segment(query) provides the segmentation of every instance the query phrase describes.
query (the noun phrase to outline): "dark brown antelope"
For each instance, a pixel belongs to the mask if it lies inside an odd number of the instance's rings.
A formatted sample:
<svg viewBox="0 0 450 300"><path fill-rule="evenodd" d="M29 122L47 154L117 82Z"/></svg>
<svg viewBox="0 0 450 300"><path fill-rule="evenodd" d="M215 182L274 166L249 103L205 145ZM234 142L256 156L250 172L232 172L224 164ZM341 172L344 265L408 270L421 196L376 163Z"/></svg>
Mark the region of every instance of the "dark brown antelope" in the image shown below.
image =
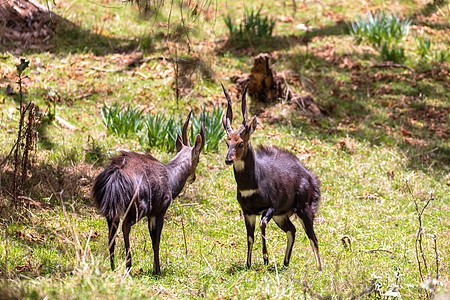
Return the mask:
<svg viewBox="0 0 450 300"><path fill-rule="evenodd" d="M93 186L93 197L99 211L107 220L109 232L108 245L110 253L111 268L115 270L114 258L115 240L120 218L124 216L122 225L126 254L126 266L128 270L132 267L129 239L131 226L138 222L142 217L147 216L148 220L148 226L151 238L154 255L154 272L160 276L159 249L161 233L164 221L164 216L172 200L179 195L186 182L193 183L196 178L195 172L205 140L204 123L202 124L200 134L196 137L194 146L190 147L187 135L187 129L191 113L190 111L182 130L182 138L177 133L176 146L177 153L170 162L165 165L150 155L127 151L121 151L121 155L112 157L111 163L96 179Z"/></svg>
<svg viewBox="0 0 450 300"><path fill-rule="evenodd" d="M226 165L233 165L234 173L237 186L237 199L243 211L248 240L247 267L250 268L256 218L256 215L262 215L260 224L263 246L263 255L264 263L268 265L268 257L265 233L268 222L272 219L287 234L287 246L284 261L284 265L288 267L295 238L296 228L290 220L290 216L295 214L302 220L302 224L309 239L315 255L318 268L321 271L321 265L318 248L318 242L313 227L314 216L317 211L320 195L319 182L315 175L303 166L294 154L273 146L269 147L261 146L255 152L250 141L251 134L255 131L257 124L256 115L248 122L246 103L246 96L247 88L245 88L242 98L243 123L236 131L231 127L233 115L231 101L226 89L222 86L228 102L227 111L222 121L227 134L227 141L228 151L225 161Z"/></svg>

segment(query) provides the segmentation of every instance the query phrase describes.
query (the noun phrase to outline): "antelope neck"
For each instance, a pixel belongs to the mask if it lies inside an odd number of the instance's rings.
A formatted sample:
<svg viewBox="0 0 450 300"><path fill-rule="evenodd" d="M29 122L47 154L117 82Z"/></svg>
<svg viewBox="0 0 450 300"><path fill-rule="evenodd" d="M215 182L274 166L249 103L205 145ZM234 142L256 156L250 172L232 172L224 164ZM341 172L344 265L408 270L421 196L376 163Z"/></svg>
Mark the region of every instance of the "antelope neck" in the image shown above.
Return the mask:
<svg viewBox="0 0 450 300"><path fill-rule="evenodd" d="M258 186L256 176L256 172L255 153L250 142L248 144L248 148L245 154L239 162L237 162L235 162L234 169L235 178L237 183L238 190L243 191L250 190L254 190L258 189ZM236 163L239 165L236 167Z"/></svg>
<svg viewBox="0 0 450 300"><path fill-rule="evenodd" d="M172 193L172 199L176 198L179 194L183 188L189 175L191 166L191 149L188 147L183 147L183 149L178 153L172 159L166 166L167 170Z"/></svg>

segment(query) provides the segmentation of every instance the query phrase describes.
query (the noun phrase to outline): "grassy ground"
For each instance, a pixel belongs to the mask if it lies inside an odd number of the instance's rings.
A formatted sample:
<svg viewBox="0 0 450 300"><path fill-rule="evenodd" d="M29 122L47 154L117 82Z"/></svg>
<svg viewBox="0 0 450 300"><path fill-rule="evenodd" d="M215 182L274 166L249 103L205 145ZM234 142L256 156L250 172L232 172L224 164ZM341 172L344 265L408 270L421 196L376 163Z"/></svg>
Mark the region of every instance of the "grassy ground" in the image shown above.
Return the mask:
<svg viewBox="0 0 450 300"><path fill-rule="evenodd" d="M244 6L240 1L213 4L195 17L186 18L190 40L179 25L179 8L173 9L170 20L168 5L158 18L141 19L136 7L112 1L60 1L53 7L53 11L73 23L56 23L56 34L43 51L24 51L17 45L3 45L0 59L1 161L7 156L16 139L19 116L17 97L4 94L8 85L17 90L15 65L22 56L31 62L25 83L25 98L38 104L44 121L50 99L55 99L57 116L76 127L71 129L60 122L42 123L26 186L25 209L18 212L11 209L10 187L12 168L9 162L2 165L1 180L0 272L1 280L0 294L6 298L201 298L289 298L310 299L385 298L399 296L408 299L425 298L427 292L419 273L415 244L419 224L414 198L420 209L432 198L423 215L423 248L430 276L439 280L437 287L429 287L428 293L435 292L443 298L449 289L450 233L449 185L450 181L449 62L420 61L414 50L414 36L424 35L434 42L436 49L449 49L449 9L447 1L438 1L438 6L427 5L427 1L349 3L339 4L333 1L297 1L295 10L291 1L275 1L271 7L263 6L262 13L278 19L272 43L239 48L226 43L227 30L221 17L229 12L240 17ZM269 266L263 265L260 237L257 233L252 270L245 269L246 239L243 218L237 202L232 170L224 164L225 146L223 141L220 151L202 154L195 183L188 185L168 210L161 245L162 277L152 276L152 251L146 221L133 226L131 237L133 268L129 274L125 273L123 242L120 232L116 251L117 271L110 271L107 249L107 225L91 205L90 190L93 179L107 165L109 156L124 148L145 152L136 137L125 139L107 134L101 119L101 106L116 102L143 108L149 113L163 111L182 117L192 108L198 112L204 105L225 104L219 83L225 83L234 100L237 92L232 76L250 72L254 56L261 51L269 51L275 71L289 70L300 75L288 79L292 90L309 96L330 110L330 115L322 117L305 116L293 106L284 102L262 109L251 102L252 111L259 115L259 125L253 136L253 144L273 144L294 152L321 180L322 201L315 225L324 269L322 273L317 271L312 251L298 221L293 222L298 229L290 268L281 267L287 237L271 222L268 229ZM413 19L412 35L404 43L407 54L406 68L382 68L375 50L365 44L358 46L347 32L349 22L370 10L384 9ZM194 84L182 88L178 98L174 90L174 69L170 59L177 56L202 62L185 71ZM166 163L174 154L150 150L151 154ZM299 24L314 27L314 31L301 31ZM238 104L235 100L236 120L240 121ZM251 1L255 8L264 2Z"/></svg>

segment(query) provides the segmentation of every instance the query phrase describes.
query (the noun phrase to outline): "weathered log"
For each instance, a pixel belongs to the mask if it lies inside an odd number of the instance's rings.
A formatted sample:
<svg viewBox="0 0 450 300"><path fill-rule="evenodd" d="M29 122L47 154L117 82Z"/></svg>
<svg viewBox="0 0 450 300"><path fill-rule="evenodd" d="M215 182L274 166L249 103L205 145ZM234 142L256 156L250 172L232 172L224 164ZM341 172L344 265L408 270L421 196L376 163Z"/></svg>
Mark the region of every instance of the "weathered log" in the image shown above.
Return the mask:
<svg viewBox="0 0 450 300"><path fill-rule="evenodd" d="M297 95L293 97L292 96L291 103L296 105L302 112L308 115L317 116L329 115L329 111L314 101L312 97L310 96L301 96Z"/></svg>

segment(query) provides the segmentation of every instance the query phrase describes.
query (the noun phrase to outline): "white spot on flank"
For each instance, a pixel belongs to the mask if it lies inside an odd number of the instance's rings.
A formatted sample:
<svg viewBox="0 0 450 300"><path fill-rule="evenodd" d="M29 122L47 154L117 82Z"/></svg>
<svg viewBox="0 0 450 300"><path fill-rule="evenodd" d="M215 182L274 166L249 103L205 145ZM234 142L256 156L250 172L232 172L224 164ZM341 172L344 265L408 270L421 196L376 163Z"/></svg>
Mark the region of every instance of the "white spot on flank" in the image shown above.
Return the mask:
<svg viewBox="0 0 450 300"><path fill-rule="evenodd" d="M245 166L245 164L243 160L238 160L234 162L234 168L236 172L240 172L244 170Z"/></svg>
<svg viewBox="0 0 450 300"><path fill-rule="evenodd" d="M242 197L249 197L258 192L258 189L250 189L248 190L241 190L239 191Z"/></svg>

